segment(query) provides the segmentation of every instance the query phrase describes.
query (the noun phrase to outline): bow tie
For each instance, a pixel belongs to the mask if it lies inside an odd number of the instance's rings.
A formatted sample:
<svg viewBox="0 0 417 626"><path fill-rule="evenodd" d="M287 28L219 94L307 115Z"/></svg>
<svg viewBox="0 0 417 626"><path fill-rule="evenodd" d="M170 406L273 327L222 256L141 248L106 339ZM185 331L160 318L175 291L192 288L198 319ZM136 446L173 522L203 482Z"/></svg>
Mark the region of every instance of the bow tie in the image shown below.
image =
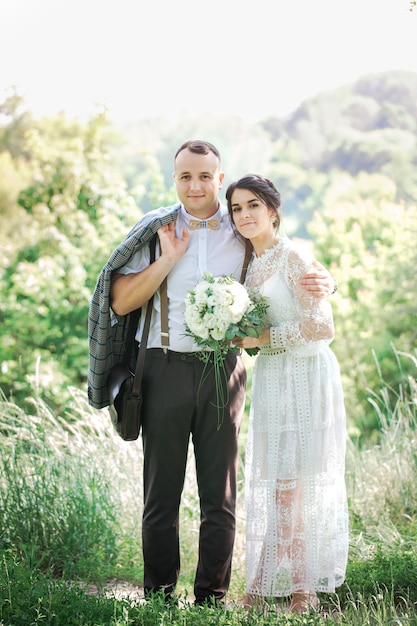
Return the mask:
<svg viewBox="0 0 417 626"><path fill-rule="evenodd" d="M189 223L189 230L205 229L205 228L213 230L217 230L220 228L219 221L218 219L213 219L209 220L190 220Z"/></svg>

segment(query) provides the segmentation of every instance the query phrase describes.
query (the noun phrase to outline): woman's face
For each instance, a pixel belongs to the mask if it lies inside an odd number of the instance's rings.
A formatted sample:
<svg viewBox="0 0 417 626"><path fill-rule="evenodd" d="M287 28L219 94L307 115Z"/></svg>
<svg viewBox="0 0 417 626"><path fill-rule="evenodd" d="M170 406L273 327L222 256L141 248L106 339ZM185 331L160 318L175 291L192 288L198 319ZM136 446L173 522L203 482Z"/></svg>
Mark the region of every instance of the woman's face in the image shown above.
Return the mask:
<svg viewBox="0 0 417 626"><path fill-rule="evenodd" d="M244 237L248 239L252 239L268 235L275 230L274 222L275 212L267 207L268 206L252 192L247 189L234 189L231 199L231 204L233 221L239 233Z"/></svg>

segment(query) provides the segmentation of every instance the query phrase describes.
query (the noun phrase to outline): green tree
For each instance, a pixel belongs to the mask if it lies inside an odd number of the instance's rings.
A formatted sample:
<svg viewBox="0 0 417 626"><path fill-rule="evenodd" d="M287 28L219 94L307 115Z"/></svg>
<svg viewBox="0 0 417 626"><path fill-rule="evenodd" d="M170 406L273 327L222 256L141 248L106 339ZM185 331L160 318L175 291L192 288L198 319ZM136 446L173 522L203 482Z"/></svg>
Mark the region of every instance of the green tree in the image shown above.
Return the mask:
<svg viewBox="0 0 417 626"><path fill-rule="evenodd" d="M98 273L111 251L141 215L131 195L127 194L125 184L109 156L111 139L110 128L105 112L100 112L87 123L67 119L64 115L42 120L30 120L26 115L24 127L18 123L17 110L10 108L10 114L1 133L0 166L15 174L15 184L5 188L0 214L1 225L6 225L12 212L16 211L18 228L12 231L8 226L8 240L2 243L3 253L0 260L0 287L2 296L0 306L1 387L6 394L20 401L32 391L34 385L42 389L46 400L55 406L66 400L65 386L84 384L87 367L87 317L90 298ZM19 175L24 163L24 175Z"/></svg>
<svg viewBox="0 0 417 626"><path fill-rule="evenodd" d="M401 375L393 350L393 346L400 352L412 353L416 345L417 314L414 299L417 288L415 269L417 260L415 241L417 233L417 206L396 202L396 187L392 180L380 175L361 174L356 178L334 171L323 201L323 209L315 214L308 230L313 236L317 256L328 266L339 281L339 290L332 300L336 323L336 338L333 346L339 358L346 391L348 410L351 426L356 426L358 433L368 436L378 428L378 421L373 409L368 402L369 389L378 390L381 385L379 368L386 383L396 389ZM407 373L407 360L402 366Z"/></svg>

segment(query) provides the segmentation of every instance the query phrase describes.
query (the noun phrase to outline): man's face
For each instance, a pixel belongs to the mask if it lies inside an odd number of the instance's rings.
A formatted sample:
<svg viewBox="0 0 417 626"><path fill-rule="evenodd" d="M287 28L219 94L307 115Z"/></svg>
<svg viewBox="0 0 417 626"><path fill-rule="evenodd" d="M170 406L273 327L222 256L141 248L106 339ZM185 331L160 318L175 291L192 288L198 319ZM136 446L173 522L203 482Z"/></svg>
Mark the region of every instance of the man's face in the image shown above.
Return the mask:
<svg viewBox="0 0 417 626"><path fill-rule="evenodd" d="M197 154L193 153L187 149L183 149L178 155L175 161L175 165L174 178L179 199L190 214L201 219L206 219L213 215L218 209L218 193L224 177L224 173L220 171L220 164L218 158L211 152L206 155Z"/></svg>

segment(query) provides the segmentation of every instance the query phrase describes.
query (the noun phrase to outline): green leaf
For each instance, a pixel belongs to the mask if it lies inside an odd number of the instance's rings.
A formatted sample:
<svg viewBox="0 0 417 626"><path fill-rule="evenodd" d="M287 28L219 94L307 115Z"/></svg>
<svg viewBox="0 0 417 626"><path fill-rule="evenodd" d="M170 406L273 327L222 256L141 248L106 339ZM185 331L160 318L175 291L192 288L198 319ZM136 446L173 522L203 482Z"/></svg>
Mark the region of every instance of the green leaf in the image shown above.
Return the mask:
<svg viewBox="0 0 417 626"><path fill-rule="evenodd" d="M259 347L254 347L256 348L246 348L245 351L249 356L256 356L258 353L260 349Z"/></svg>
<svg viewBox="0 0 417 626"><path fill-rule="evenodd" d="M260 336L260 331L254 327L252 326L248 326L246 329L246 333L248 337L257 338Z"/></svg>
<svg viewBox="0 0 417 626"><path fill-rule="evenodd" d="M225 334L225 338L230 341L231 340L236 336L241 336L243 335L239 335L239 328L238 326L233 324L234 325L230 325Z"/></svg>

